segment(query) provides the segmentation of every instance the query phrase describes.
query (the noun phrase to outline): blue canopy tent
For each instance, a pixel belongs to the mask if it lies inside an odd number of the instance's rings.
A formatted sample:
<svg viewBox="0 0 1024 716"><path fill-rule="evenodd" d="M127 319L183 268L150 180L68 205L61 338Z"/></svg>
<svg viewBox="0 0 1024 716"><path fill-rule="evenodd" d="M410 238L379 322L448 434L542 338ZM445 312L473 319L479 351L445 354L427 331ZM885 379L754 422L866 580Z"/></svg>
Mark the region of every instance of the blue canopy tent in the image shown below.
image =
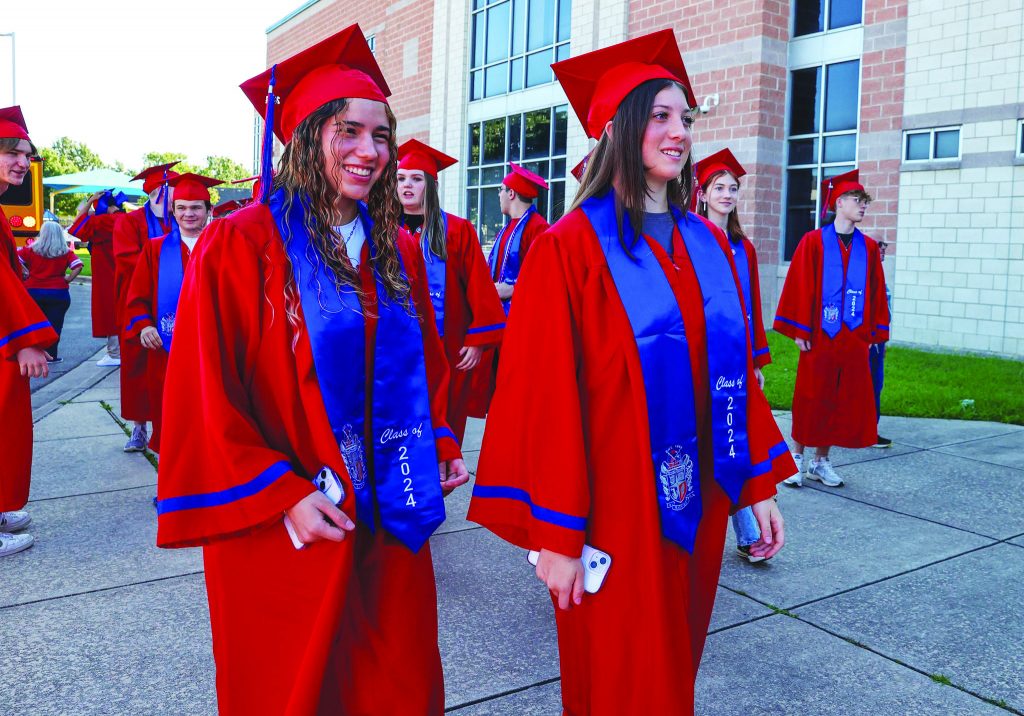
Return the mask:
<svg viewBox="0 0 1024 716"><path fill-rule="evenodd" d="M53 198L56 194L73 193L80 193L89 194L110 189L120 191L129 196L142 197L147 196L142 188L143 181L132 181L130 176L108 169L98 169L89 171L43 178L43 185L52 189L50 200L50 210L53 211Z"/></svg>

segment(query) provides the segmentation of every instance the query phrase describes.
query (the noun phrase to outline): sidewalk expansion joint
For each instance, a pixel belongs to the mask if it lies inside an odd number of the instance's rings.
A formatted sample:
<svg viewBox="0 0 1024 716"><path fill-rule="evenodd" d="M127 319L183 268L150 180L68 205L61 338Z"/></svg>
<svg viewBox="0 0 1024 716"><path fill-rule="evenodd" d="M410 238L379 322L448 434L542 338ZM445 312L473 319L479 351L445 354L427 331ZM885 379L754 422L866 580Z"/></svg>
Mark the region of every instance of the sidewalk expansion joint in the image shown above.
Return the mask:
<svg viewBox="0 0 1024 716"><path fill-rule="evenodd" d="M45 597L7 605L0 605L0 611L55 601L63 599L72 598L111 591L137 586L161 582L204 574L204 570L200 570L172 575L105 587L49 597Z"/></svg>
<svg viewBox="0 0 1024 716"><path fill-rule="evenodd" d="M922 448L926 450L938 451L939 448L945 448L958 446L980 441L985 440L1003 437L1020 433L1020 428L1002 433L953 442ZM971 421L962 421L966 423Z"/></svg>
<svg viewBox="0 0 1024 716"><path fill-rule="evenodd" d="M29 500L29 504L72 498L87 497L95 495L103 495L127 491L157 487L157 482L127 487L102 490L92 492L63 495L58 495L47 497L36 498Z"/></svg>
<svg viewBox="0 0 1024 716"><path fill-rule="evenodd" d="M445 713L451 712L492 701L501 698L530 690L537 687L549 685L560 681L560 676L539 681L528 685L511 689L492 695L468 701L446 708Z"/></svg>

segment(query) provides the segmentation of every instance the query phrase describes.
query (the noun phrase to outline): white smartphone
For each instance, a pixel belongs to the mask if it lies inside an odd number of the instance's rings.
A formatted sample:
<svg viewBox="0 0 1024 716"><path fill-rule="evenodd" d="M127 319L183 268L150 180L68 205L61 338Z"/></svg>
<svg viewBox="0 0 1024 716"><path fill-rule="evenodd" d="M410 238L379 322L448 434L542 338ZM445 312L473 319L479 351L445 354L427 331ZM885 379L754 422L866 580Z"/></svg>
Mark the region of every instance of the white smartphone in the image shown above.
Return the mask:
<svg viewBox="0 0 1024 716"><path fill-rule="evenodd" d="M324 466L312 480L317 489L330 499L337 505L343 501L345 496L344 486L334 471L329 466ZM306 546L299 538L290 519L285 514L284 519L284 525L295 549L300 550Z"/></svg>
<svg viewBox="0 0 1024 716"><path fill-rule="evenodd" d="M584 569L584 590L588 593L596 593L601 587L611 565L611 557L606 553L584 544L581 557ZM539 558L539 552L531 550L528 554L528 560L530 564L536 566Z"/></svg>

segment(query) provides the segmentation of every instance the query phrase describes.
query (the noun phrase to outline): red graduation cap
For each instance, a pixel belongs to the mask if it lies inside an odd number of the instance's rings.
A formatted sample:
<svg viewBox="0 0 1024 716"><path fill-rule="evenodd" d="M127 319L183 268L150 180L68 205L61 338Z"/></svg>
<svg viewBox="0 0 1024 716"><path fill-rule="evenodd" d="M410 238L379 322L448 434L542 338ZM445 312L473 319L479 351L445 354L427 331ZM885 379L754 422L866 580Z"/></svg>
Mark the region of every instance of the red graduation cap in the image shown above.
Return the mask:
<svg viewBox="0 0 1024 716"><path fill-rule="evenodd" d="M582 178L592 154L588 153L578 164L571 169L571 173L578 182L582 182Z"/></svg>
<svg viewBox="0 0 1024 716"><path fill-rule="evenodd" d="M143 190L147 195L166 181L177 176L177 172L170 171L171 167L177 165L179 161L169 163L150 167L143 170L134 177L131 181L144 180Z"/></svg>
<svg viewBox="0 0 1024 716"><path fill-rule="evenodd" d="M746 175L746 171L727 147L696 163L694 170L695 177L699 186L704 187L711 177L721 172L728 172L737 180Z"/></svg>
<svg viewBox="0 0 1024 716"><path fill-rule="evenodd" d="M13 138L30 141L26 123L20 105L13 106L0 109L0 138Z"/></svg>
<svg viewBox="0 0 1024 716"><path fill-rule="evenodd" d="M173 199L185 201L212 201L208 188L224 183L220 180L192 173L185 173L170 179L169 183L174 189Z"/></svg>
<svg viewBox="0 0 1024 716"><path fill-rule="evenodd" d="M688 105L694 107L696 102L673 31L664 30L554 63L552 68L589 137L599 139L606 123L612 119L622 101L635 88L647 80L666 79L677 81L683 86Z"/></svg>
<svg viewBox="0 0 1024 716"><path fill-rule="evenodd" d="M261 116L273 125L274 134L284 143L289 142L296 127L314 111L328 102L342 98L359 98L385 102L391 92L358 24L350 26L317 44L282 61L258 75L242 83L241 88ZM280 105L280 112L269 111L267 97L272 94Z"/></svg>
<svg viewBox="0 0 1024 716"><path fill-rule="evenodd" d="M261 193L262 185L261 178L258 174L247 178L237 180L230 182L233 185L250 182L254 182L251 194L252 198L257 198Z"/></svg>
<svg viewBox="0 0 1024 716"><path fill-rule="evenodd" d="M503 179L503 184L524 198L529 199L533 199L537 197L540 189L547 189L548 185L546 181L538 175L521 167L515 163L511 163L511 167L512 171Z"/></svg>
<svg viewBox="0 0 1024 716"><path fill-rule="evenodd" d="M399 169L412 170L420 170L436 179L439 172L457 163L458 160L439 151L415 139L410 139L398 147Z"/></svg>
<svg viewBox="0 0 1024 716"><path fill-rule="evenodd" d="M213 218L220 218L229 214L245 206L245 203L235 200L230 200L220 204L213 208Z"/></svg>
<svg viewBox="0 0 1024 716"><path fill-rule="evenodd" d="M859 171L855 169L848 172L828 178L822 180L820 189L822 200L821 206L822 216L828 211L835 211L836 200L844 194L855 191L864 192L864 187L859 182Z"/></svg>

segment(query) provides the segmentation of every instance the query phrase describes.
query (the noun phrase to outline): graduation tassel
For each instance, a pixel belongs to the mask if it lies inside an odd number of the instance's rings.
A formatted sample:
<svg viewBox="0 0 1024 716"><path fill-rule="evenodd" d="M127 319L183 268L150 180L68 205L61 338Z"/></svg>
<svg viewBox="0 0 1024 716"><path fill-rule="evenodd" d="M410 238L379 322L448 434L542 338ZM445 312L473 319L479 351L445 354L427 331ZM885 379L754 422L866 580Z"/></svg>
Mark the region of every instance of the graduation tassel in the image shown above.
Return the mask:
<svg viewBox="0 0 1024 716"><path fill-rule="evenodd" d="M830 199L833 187L833 182L829 180L826 193L822 203L819 218L819 223L823 222L827 214Z"/></svg>
<svg viewBox="0 0 1024 716"><path fill-rule="evenodd" d="M268 84L267 105L262 149L260 183L260 203L268 203L271 192L273 177L273 133L275 122L275 109L278 99L275 94L276 72L276 64L271 67L270 79Z"/></svg>

